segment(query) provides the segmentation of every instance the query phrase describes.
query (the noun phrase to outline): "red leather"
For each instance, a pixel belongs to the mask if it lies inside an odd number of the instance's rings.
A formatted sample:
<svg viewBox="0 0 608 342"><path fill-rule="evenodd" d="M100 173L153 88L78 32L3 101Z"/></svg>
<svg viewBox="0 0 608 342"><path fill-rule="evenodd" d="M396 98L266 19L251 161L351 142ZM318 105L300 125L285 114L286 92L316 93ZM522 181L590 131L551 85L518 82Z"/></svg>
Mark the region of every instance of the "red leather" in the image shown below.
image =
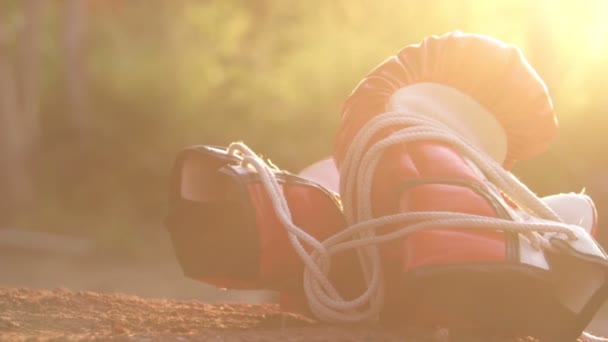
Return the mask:
<svg viewBox="0 0 608 342"><path fill-rule="evenodd" d="M271 202L266 192L259 183L249 185L249 194L254 208L261 246L258 287L272 289L280 291L280 303L283 310L311 315L303 289L303 281L304 265L302 259L295 251L288 237L287 230L278 219ZM328 194L309 186L305 186L294 183L288 183L283 186L284 194L291 212L293 223L319 241L323 240L345 228L345 220L337 202L333 200ZM354 253L338 254L333 260L332 268L333 272L330 276L331 281L346 298L352 297L361 291L363 284L361 280ZM306 251L310 253L313 249L308 245L304 244Z"/></svg>
<svg viewBox="0 0 608 342"><path fill-rule="evenodd" d="M370 119L389 110L388 105L392 95L398 90L409 85L425 82L437 83L454 88L472 98L489 111L502 126L507 136L507 156L503 166L509 167L517 160L535 155L546 149L556 134L557 126L552 104L546 86L522 55L519 49L486 36L455 32L427 38L419 44L406 47L374 69L354 90L345 103L342 112L342 123L339 129L334 150L334 158L339 168L354 136ZM437 179L455 179L481 183L479 177L455 150L439 143L429 141L414 144L394 146L385 153L377 167L372 190L372 199L375 217L401 212L418 211L450 211L494 217L498 214L487 200L468 188L454 185L420 185L401 192L400 187L413 180ZM491 231L443 230L439 228L413 234L402 241L388 244L382 250L389 279L417 267L453 264L505 261L506 248L504 233ZM402 127L391 127L377 135L374 142Z"/></svg>
<svg viewBox="0 0 608 342"><path fill-rule="evenodd" d="M308 302L304 294L298 291L295 292L295 293L284 291L279 294L279 305L282 310L288 312L314 317L311 310L309 309Z"/></svg>
<svg viewBox="0 0 608 342"><path fill-rule="evenodd" d="M404 191L400 191L401 185L417 180L459 179L481 184L481 179L466 163L461 155L449 147L435 142L424 142L393 147L385 153L375 174L373 193L374 215L381 216L402 212L419 211L449 211L494 217L498 214L489 202L469 188L456 185L436 184L429 184L413 186ZM404 239L403 244L391 244L392 251L385 250L388 259L386 263L395 265L394 256L401 255L401 266L399 271L405 271L422 266L472 262L470 263L504 261L506 247L503 233L491 231L452 230L432 229L428 231L418 232Z"/></svg>
<svg viewBox="0 0 608 342"><path fill-rule="evenodd" d="M268 195L259 183L249 184L249 194L255 210L256 227L258 227L261 246L260 265L259 276L263 286L268 286L275 289L293 289L302 287L303 264L301 259L296 253L288 237L287 231L278 218ZM345 227L345 222L342 214L336 204L331 202L321 191L313 191L309 188L288 183L284 188L284 193L291 211L292 219L295 225L309 234L321 241ZM310 246L304 245L307 251L311 251Z"/></svg>
<svg viewBox="0 0 608 342"><path fill-rule="evenodd" d="M454 32L440 36L432 36L425 39L419 44L406 47L373 70L354 90L343 106L342 115L342 124L338 132L334 152L334 156L339 167L354 136L366 122L373 117L387 111L388 101L395 91L405 86L423 82L433 82L452 87L470 96L492 113L505 129L508 139L508 148L505 166L509 166L516 160L533 156L545 150L556 134L557 122L553 112L553 107L546 86L522 55L519 49L486 36Z"/></svg>
<svg viewBox="0 0 608 342"><path fill-rule="evenodd" d="M193 278L220 287L239 289L272 289L280 292L283 310L310 314L303 286L304 263L293 247L286 228L279 219L268 193L255 174L237 166L238 160L230 156L225 149L206 146L199 146L181 151L174 167L172 189L176 198L174 213L170 226L180 252L182 268ZM344 229L346 225L338 196L313 182L300 177L284 173L276 175L290 211L293 224L320 242ZM345 298L350 298L361 293L363 285L355 251L336 254L332 259L330 280ZM228 208L241 219L230 223L223 212L217 215L187 216L189 212L182 208L182 199L201 203L197 212L208 212L210 207L219 209ZM202 254L206 259L204 263L213 266L191 267ZM230 272L218 272L214 266L229 265ZM313 247L303 241L303 246L307 253L312 253ZM183 243L184 238L191 242L190 237L200 244L200 249L194 244ZM217 251L209 261L210 253L199 253L205 251ZM239 256L240 249L234 245L241 246L243 254ZM232 255L221 255L224 250ZM195 224L184 225L185 220Z"/></svg>

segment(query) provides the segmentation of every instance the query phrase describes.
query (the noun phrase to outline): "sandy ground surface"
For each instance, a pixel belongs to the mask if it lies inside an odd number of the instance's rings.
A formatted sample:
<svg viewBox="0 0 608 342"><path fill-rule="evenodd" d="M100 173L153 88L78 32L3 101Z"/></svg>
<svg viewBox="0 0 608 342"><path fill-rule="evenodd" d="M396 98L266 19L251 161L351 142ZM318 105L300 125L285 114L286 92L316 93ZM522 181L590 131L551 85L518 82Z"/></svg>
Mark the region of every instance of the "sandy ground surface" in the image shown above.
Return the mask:
<svg viewBox="0 0 608 342"><path fill-rule="evenodd" d="M228 291L219 289L184 278L174 258L168 242L161 240L151 251L134 257L117 256L112 253L97 250L93 253L62 253L12 247L0 244L0 341L52 341L75 340L156 341L407 341L417 342L450 340L428 333L421 335L401 331L389 331L378 326L360 325L336 327L318 323L304 317L281 313L273 302L275 298L274 293L259 291ZM590 330L599 335L608 336L608 305L602 311L590 326Z"/></svg>
<svg viewBox="0 0 608 342"><path fill-rule="evenodd" d="M120 294L100 294L96 292L59 290L35 290L19 288L0 289L0 340L21 341L34 339L43 340L189 341L404 341L403 336L374 327L366 326L352 326L348 328L340 328L323 325L296 315L281 313L275 304L210 304L197 301L184 301L160 299L144 299L140 297Z"/></svg>

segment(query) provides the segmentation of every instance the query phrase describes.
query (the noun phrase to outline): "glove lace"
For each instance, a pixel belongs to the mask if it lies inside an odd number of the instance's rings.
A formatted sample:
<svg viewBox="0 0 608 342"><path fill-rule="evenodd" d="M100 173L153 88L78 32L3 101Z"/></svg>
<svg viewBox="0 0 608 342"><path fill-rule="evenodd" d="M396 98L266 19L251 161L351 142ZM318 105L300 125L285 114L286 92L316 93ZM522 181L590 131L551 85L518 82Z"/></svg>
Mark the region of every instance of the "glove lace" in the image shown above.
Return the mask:
<svg viewBox="0 0 608 342"><path fill-rule="evenodd" d="M400 112L388 112L377 116L368 122L354 138L347 152L340 170L340 194L348 227L323 241L319 241L294 224L284 195L275 175L276 170L241 142L231 144L228 149L229 153L241 159L242 166L250 168L257 172L280 221L287 231L290 242L305 265L304 276L304 290L311 310L318 319L329 322L356 322L376 319L383 306L384 292L382 268L378 244L402 238L412 233L428 229L478 229L516 232L525 237L535 249L550 247L543 233L556 233L570 240L576 240L573 226L563 223L555 213L520 181L489 156L445 125L425 116ZM450 212L408 212L373 218L371 196L374 172L384 151L391 146L420 141L437 141L451 146L477 166L487 179L487 189L501 196L505 195L521 209L517 211L507 207L512 219L506 219ZM366 290L355 299L345 300L329 279L332 255L352 249L356 250L366 284ZM388 127L400 129L369 146L372 138ZM382 228L397 224L404 225L399 229L386 232ZM309 246L312 252L307 252L304 246ZM587 340L591 342L608 340Z"/></svg>

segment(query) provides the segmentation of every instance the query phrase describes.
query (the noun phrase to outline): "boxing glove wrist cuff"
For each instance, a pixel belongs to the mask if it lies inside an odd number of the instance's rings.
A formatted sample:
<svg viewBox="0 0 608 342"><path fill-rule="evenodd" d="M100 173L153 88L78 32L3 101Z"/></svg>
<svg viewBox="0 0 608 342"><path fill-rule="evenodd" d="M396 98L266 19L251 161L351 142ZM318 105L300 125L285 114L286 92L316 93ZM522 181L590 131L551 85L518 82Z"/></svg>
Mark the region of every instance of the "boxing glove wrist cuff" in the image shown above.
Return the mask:
<svg viewBox="0 0 608 342"><path fill-rule="evenodd" d="M425 82L402 87L393 94L388 103L388 111L400 111L424 115L439 121L451 128L457 133L485 152L500 164L504 163L507 153L507 136L503 128L495 116L472 98L464 93L454 88L437 83Z"/></svg>

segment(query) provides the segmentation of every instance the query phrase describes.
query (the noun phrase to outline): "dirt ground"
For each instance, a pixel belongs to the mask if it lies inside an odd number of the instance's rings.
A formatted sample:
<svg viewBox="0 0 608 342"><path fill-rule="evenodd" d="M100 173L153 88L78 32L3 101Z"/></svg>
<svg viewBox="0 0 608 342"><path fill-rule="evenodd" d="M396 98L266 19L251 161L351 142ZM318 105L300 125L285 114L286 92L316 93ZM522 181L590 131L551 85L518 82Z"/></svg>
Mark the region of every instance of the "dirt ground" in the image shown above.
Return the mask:
<svg viewBox="0 0 608 342"><path fill-rule="evenodd" d="M282 313L274 303L274 293L259 291L229 291L217 289L185 278L174 259L169 245L162 241L150 251L135 257L118 256L108 251L98 250L91 253L64 253L33 248L14 248L0 244L0 341L71 341L75 340L118 341L357 341L403 341L407 342L450 341L442 331L417 334L411 332L391 331L372 325L331 326L313 321L304 317ZM607 309L591 324L591 330L597 334L608 335L605 317Z"/></svg>
<svg viewBox="0 0 608 342"><path fill-rule="evenodd" d="M60 341L65 340L162 341L361 341L398 341L399 336L374 328L360 326L341 329L324 326L303 317L281 313L275 304L210 304L197 301L186 301L159 299L144 299L140 297L121 294L103 294L86 291L73 292L65 289L49 290L35 290L20 288L0 288L0 341L15 341L44 340Z"/></svg>
<svg viewBox="0 0 608 342"><path fill-rule="evenodd" d="M442 342L451 341L445 331L428 332L423 334L383 329L379 326L362 324L345 326L330 326L296 315L281 312L276 304L211 304L193 300L187 301L160 299L145 299L137 296L121 294L104 294L88 291L71 291L66 289L40 290L21 288L0 288L0 341L9 341L251 341L317 341L367 341ZM488 339L457 339L461 342L480 342ZM490 339L495 342L515 342L512 340ZM536 340L524 338L516 341L521 342Z"/></svg>

